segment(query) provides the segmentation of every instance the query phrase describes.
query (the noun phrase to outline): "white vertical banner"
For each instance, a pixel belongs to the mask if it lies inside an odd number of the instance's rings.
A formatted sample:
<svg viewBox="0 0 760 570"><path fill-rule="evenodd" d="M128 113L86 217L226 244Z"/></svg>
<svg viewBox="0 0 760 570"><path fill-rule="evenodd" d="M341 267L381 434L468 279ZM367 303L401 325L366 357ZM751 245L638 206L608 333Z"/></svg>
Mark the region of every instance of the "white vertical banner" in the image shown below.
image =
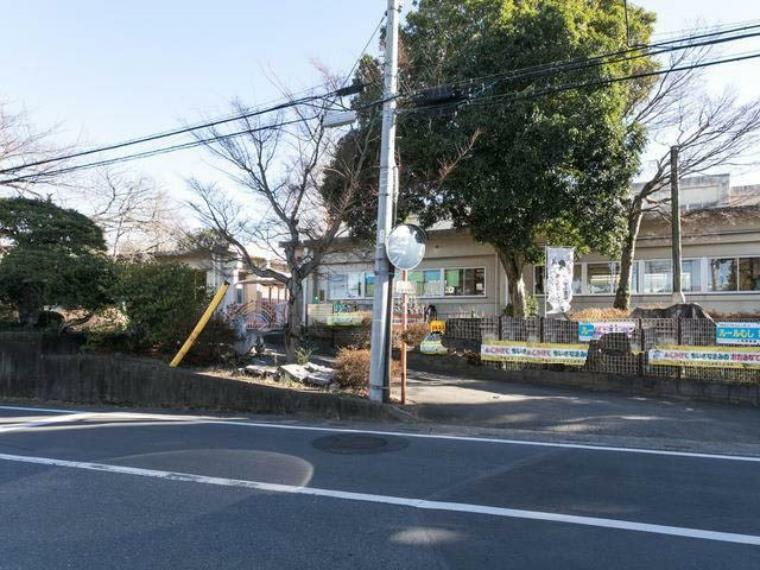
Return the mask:
<svg viewBox="0 0 760 570"><path fill-rule="evenodd" d="M566 313L570 310L573 294L574 248L570 247L554 247L546 246L545 251L545 276L544 283L545 305L545 315Z"/></svg>

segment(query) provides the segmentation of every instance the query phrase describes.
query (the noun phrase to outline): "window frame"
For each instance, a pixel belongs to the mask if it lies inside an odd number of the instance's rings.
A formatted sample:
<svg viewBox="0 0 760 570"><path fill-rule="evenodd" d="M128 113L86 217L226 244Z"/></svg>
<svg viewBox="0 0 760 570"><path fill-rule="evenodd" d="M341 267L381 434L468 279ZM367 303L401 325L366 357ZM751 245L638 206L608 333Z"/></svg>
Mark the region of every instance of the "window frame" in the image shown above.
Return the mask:
<svg viewBox="0 0 760 570"><path fill-rule="evenodd" d="M760 255L754 255L752 256L746 255L744 256L736 256L737 267L736 272L737 288L736 293L760 293L760 289L741 289L741 260L750 260L755 259L760 260Z"/></svg>
<svg viewBox="0 0 760 570"><path fill-rule="evenodd" d="M439 296L418 295L417 299L479 299L488 297L488 268L482 264L475 266L462 266L442 267L416 268L412 271L418 271L422 272L431 271L437 271L444 289L444 293ZM374 271L332 271L325 279L326 286L325 290L327 302L340 301L354 301L358 299L371 299L374 297L367 295L366 279L368 275L373 275ZM483 293L472 295L445 295L445 270L483 270ZM361 293L360 297L350 297L332 298L330 291L330 277L336 275L346 275L351 273L361 273L362 277L360 285ZM396 271L396 276L400 277L400 272Z"/></svg>
<svg viewBox="0 0 760 570"><path fill-rule="evenodd" d="M446 267L440 269L443 286L443 297L419 297L422 298L438 298L447 299L451 298L455 299L464 298L480 298L487 297L487 270L485 266L477 266L473 267ZM470 270L474 271L479 270L483 270L483 292L479 294L467 295L446 295L445 290L445 271L465 271Z"/></svg>
<svg viewBox="0 0 760 570"><path fill-rule="evenodd" d="M694 296L747 295L760 295L760 290L748 289L741 289L741 261L748 259L760 259L760 253L750 254L719 255L683 258L681 262L696 262L700 283L699 290L684 290L684 294ZM715 259L732 259L736 265L736 289L727 291L712 291L708 290L709 274L709 262ZM633 261L631 295L638 297L660 297L672 294L672 262L671 266L671 286L669 291L661 293L651 293L643 291L645 262L671 261L665 258L653 258L651 259L637 259ZM601 261L579 261L575 263L576 271L580 271L581 277L581 288L580 292L574 292L574 296L593 297L614 297L615 291L611 293L591 293L587 286L588 264L605 264L613 261ZM537 293L536 286L535 271L539 268L543 268L543 264L534 264L532 290L534 296L543 297L545 293Z"/></svg>

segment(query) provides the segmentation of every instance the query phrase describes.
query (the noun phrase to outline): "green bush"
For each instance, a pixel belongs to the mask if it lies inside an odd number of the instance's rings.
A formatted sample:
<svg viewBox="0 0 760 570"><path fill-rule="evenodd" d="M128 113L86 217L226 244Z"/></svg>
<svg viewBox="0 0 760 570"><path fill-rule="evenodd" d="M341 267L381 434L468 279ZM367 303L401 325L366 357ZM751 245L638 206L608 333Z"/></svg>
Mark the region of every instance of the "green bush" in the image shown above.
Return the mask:
<svg viewBox="0 0 760 570"><path fill-rule="evenodd" d="M539 304L537 298L533 295L531 295L526 298L526 317L534 317L539 316Z"/></svg>
<svg viewBox="0 0 760 570"><path fill-rule="evenodd" d="M304 345L297 348L294 355L296 363L302 366L308 364L314 352L314 348Z"/></svg>
<svg viewBox="0 0 760 570"><path fill-rule="evenodd" d="M126 263L118 266L115 295L128 319L127 329L135 349L155 351L164 354L173 354L182 344L190 333L208 304L211 296L206 288L205 273L179 263ZM232 344L238 339L236 333L222 317L215 317L208 324L184 360L189 364L215 364L231 355Z"/></svg>
<svg viewBox="0 0 760 570"><path fill-rule="evenodd" d="M0 199L0 234L6 242L7 249L0 259L0 302L14 308L19 320L29 326L35 325L44 306L57 306L68 309L82 309L93 310L109 304L113 275L111 262L107 257L102 231L94 222L78 212L57 207L52 202L20 198Z"/></svg>

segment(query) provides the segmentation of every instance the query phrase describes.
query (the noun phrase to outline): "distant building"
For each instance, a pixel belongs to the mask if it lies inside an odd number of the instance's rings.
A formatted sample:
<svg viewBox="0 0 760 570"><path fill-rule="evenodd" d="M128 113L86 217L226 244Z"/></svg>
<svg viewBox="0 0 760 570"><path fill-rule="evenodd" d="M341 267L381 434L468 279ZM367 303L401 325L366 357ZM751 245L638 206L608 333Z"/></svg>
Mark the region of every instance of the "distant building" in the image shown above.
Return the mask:
<svg viewBox="0 0 760 570"><path fill-rule="evenodd" d="M231 285L220 306L220 310L228 314L240 314L246 322L249 328L267 328L262 320L274 321L281 320L282 315L277 313L277 307L283 305L287 299L287 291L284 285L272 278L258 276L248 272L237 254L226 247L220 247L212 251L200 248L192 249L182 249L158 253L155 255L156 259L177 261L204 272L207 286L210 290L215 291L226 281ZM248 253L257 265L270 268L288 275L286 264L272 253L255 246L248 246Z"/></svg>
<svg viewBox="0 0 760 570"><path fill-rule="evenodd" d="M731 187L728 174L684 179L680 181L683 245L682 285L688 301L696 302L711 310L723 312L760 312L760 185ZM441 223L428 230L428 241L425 259L417 269L409 273L408 279L414 284L419 302L435 306L439 315L483 315L500 313L507 305L509 284L494 249L489 245L475 242L467 231L457 231L448 223ZM307 303L339 303L366 309L371 308L374 285L371 250L347 246L342 242L340 251L326 256L318 273L305 283L305 299ZM637 243L632 282L632 306L670 305L672 283L670 222L660 213L655 212L645 216ZM619 277L619 262L592 253L575 261L573 308L611 306ZM524 276L527 291L536 295L543 306L543 267L527 266ZM667 189L658 194L657 199L668 198Z"/></svg>

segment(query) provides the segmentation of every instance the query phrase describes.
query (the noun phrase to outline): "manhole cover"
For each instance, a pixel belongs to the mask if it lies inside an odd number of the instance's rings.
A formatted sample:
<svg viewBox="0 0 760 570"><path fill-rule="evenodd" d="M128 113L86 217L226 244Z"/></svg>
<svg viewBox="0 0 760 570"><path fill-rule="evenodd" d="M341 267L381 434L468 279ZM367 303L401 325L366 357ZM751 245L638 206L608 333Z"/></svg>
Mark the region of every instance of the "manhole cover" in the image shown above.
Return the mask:
<svg viewBox="0 0 760 570"><path fill-rule="evenodd" d="M367 454L382 453L400 450L408 446L408 440L394 437L387 438L376 436L357 434L338 434L340 435L327 436L314 440L312 444L315 448L326 452L340 454Z"/></svg>

